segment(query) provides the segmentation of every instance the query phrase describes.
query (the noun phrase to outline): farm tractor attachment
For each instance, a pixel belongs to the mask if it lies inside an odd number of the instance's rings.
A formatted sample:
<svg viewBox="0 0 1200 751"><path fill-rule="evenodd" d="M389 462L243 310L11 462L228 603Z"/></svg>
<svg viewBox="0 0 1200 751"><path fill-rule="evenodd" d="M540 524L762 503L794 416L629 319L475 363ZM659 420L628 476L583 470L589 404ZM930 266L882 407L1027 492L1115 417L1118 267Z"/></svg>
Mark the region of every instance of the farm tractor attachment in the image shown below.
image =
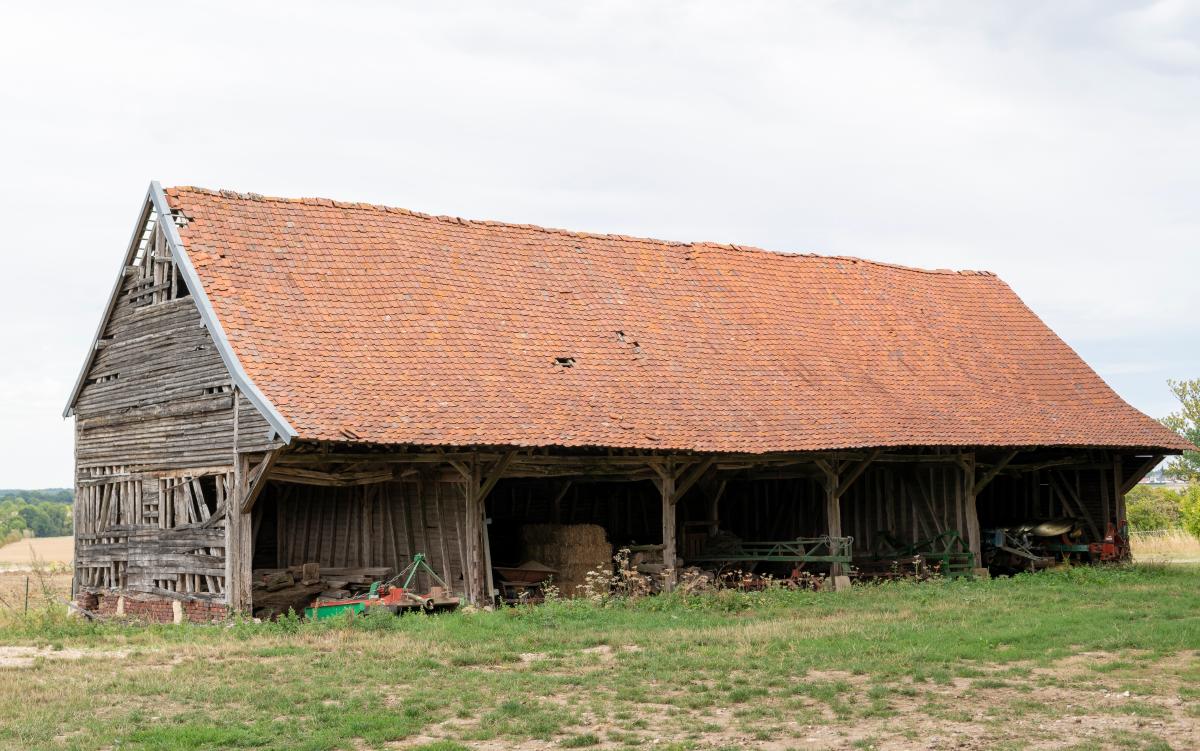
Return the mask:
<svg viewBox="0 0 1200 751"><path fill-rule="evenodd" d="M397 615L405 611L431 612L456 609L461 601L452 594L449 586L428 564L423 553L417 553L410 564L386 582L375 582L371 584L369 591L359 596L340 599L316 599L305 611L305 618L320 620L338 616L348 611L361 614L373 608L383 608ZM428 593L416 593L412 585L420 573L426 573L437 585L431 586Z"/></svg>
<svg viewBox="0 0 1200 751"><path fill-rule="evenodd" d="M1129 558L1128 526L1124 520L1107 524L1104 539L1093 542L1084 542L1084 526L1079 520L1067 518L1028 522L1010 527L985 530L983 559L990 568L1011 571L1032 571L1054 565L1058 560L1068 561L1075 557L1088 562L1113 562Z"/></svg>
<svg viewBox="0 0 1200 751"><path fill-rule="evenodd" d="M937 535L907 545L886 531L876 532L876 545L870 556L854 561L862 578L884 579L910 577L922 579L937 575L948 578L972 577L975 564L975 557L957 530L949 529Z"/></svg>

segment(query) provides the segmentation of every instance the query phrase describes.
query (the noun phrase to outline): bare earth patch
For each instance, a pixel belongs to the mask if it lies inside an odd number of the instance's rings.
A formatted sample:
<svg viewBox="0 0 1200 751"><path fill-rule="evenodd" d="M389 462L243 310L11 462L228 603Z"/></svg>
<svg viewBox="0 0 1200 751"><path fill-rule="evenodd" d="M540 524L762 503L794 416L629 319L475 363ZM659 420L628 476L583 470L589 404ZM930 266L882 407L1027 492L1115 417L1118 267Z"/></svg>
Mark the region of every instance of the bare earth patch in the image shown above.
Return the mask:
<svg viewBox="0 0 1200 751"><path fill-rule="evenodd" d="M0 668L24 668L34 666L39 659L48 660L78 660L86 658L102 658L117 659L127 657L129 653L123 650L107 651L73 649L67 648L59 649L22 646L0 646Z"/></svg>

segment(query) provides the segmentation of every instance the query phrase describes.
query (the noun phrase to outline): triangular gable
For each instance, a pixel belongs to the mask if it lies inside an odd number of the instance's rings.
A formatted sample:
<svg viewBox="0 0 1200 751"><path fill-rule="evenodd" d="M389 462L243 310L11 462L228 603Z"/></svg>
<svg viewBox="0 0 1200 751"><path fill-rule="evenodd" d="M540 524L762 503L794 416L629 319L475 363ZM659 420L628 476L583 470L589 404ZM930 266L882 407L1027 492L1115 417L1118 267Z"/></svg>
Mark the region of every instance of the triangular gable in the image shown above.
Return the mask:
<svg viewBox="0 0 1200 751"><path fill-rule="evenodd" d="M64 417L73 416L75 406L86 383L103 336L119 300L126 268L133 264L144 239L159 222L176 268L184 281L200 314L202 324L207 330L235 386L254 406L283 441L290 442L296 435L296 431L250 379L232 349L219 320L180 238L174 217L176 213L170 209L160 183L155 181L150 184L115 282L99 324L63 413ZM165 217L171 217L170 221L161 221Z"/></svg>

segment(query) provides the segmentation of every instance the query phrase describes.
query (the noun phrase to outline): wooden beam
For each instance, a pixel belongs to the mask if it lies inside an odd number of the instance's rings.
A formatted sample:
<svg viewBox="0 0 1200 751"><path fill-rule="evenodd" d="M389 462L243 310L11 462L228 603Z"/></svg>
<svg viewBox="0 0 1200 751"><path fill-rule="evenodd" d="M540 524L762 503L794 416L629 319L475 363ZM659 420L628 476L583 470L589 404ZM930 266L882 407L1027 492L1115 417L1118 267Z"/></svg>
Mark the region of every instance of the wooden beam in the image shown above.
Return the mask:
<svg viewBox="0 0 1200 751"><path fill-rule="evenodd" d="M483 482L478 491L478 501L481 505L504 474L505 471L511 463L516 455L516 451L510 451L501 458L492 468L487 478Z"/></svg>
<svg viewBox="0 0 1200 751"><path fill-rule="evenodd" d="M1074 508L1075 513L1086 521L1093 536L1093 541L1099 541L1103 539L1098 526L1081 501L1075 491L1066 480L1050 469L1046 474L1052 488L1060 497L1066 506L1068 499Z"/></svg>
<svg viewBox="0 0 1200 751"><path fill-rule="evenodd" d="M291 466L273 468L269 479L296 484L332 487L345 487L373 485L389 481L396 477L393 469L362 471L327 472Z"/></svg>
<svg viewBox="0 0 1200 751"><path fill-rule="evenodd" d="M994 465L980 478L975 482L972 491L972 495L977 496L1005 467L1009 465L1014 458L1019 454L1019 450L1012 450L1003 457L998 463Z"/></svg>
<svg viewBox="0 0 1200 751"><path fill-rule="evenodd" d="M266 484L266 476L278 458L282 450L278 449L267 453L257 465L250 471L247 480L247 492L241 506L241 513L246 514L251 513L258 498Z"/></svg>
<svg viewBox="0 0 1200 751"><path fill-rule="evenodd" d="M571 480L563 481L561 488L552 500L551 505L552 516L551 521L556 524L561 523L561 504L567 494L570 490L573 484Z"/></svg>
<svg viewBox="0 0 1200 751"><path fill-rule="evenodd" d="M473 476L472 470L469 466L473 460L469 459L466 462L444 459L444 461L456 470L462 477L466 481L470 482Z"/></svg>
<svg viewBox="0 0 1200 751"><path fill-rule="evenodd" d="M859 463L844 477L839 479L838 490L839 497L845 494L849 488L882 453L882 449L875 449L868 457Z"/></svg>
<svg viewBox="0 0 1200 751"><path fill-rule="evenodd" d="M680 479L674 490L674 495L672 503L678 502L713 465L717 457L709 457L687 471L687 474Z"/></svg>
<svg viewBox="0 0 1200 751"><path fill-rule="evenodd" d="M1120 488L1120 495L1124 496L1130 492L1142 479L1164 459L1164 455L1156 455L1149 458L1130 474L1123 479Z"/></svg>
<svg viewBox="0 0 1200 751"><path fill-rule="evenodd" d="M817 458L812 461L826 476L826 484L828 485L829 480L836 478L837 472L833 464L824 459Z"/></svg>

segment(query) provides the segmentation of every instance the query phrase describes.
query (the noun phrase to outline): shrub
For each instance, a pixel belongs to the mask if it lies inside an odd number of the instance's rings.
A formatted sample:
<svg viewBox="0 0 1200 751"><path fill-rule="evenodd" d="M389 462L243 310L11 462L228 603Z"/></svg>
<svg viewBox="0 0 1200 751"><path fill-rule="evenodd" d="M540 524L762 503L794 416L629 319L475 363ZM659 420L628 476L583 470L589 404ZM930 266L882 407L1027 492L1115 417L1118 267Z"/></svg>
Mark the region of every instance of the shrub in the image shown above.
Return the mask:
<svg viewBox="0 0 1200 751"><path fill-rule="evenodd" d="M1200 538L1200 483L1192 483L1182 496L1181 505L1181 512L1183 525L1186 530L1195 537Z"/></svg>
<svg viewBox="0 0 1200 751"><path fill-rule="evenodd" d="M1140 531L1179 528L1182 523L1182 496L1177 492L1166 488L1138 485L1126 495L1126 508L1127 520L1132 529Z"/></svg>

